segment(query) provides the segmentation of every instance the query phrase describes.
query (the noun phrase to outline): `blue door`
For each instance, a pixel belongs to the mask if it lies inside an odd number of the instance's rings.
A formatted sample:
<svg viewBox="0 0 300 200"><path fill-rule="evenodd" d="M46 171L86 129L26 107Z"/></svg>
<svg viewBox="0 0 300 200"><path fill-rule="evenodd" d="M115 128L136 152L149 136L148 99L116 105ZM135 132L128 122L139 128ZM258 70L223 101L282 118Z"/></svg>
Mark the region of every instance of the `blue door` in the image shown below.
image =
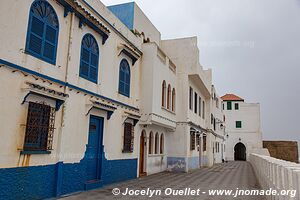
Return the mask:
<svg viewBox="0 0 300 200"><path fill-rule="evenodd" d="M91 116L90 118L89 129L88 144L87 144L85 157L87 165L87 179L85 180L90 181L97 180L101 178L101 173L100 175L101 169L101 161L103 149L102 145L103 131L103 118L95 117L96 116Z"/></svg>

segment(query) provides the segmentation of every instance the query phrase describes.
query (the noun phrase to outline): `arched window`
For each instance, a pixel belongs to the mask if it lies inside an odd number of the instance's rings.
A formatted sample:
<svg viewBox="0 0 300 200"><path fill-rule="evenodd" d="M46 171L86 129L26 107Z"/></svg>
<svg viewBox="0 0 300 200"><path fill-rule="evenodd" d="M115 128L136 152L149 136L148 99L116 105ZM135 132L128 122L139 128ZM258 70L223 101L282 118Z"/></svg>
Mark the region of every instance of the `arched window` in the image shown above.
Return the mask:
<svg viewBox="0 0 300 200"><path fill-rule="evenodd" d="M166 83L167 82L163 81L162 86L162 107L166 107L166 101L165 103L166 99L165 97L166 95Z"/></svg>
<svg viewBox="0 0 300 200"><path fill-rule="evenodd" d="M156 133L155 138L155 154L158 154L159 150L159 135L160 134Z"/></svg>
<svg viewBox="0 0 300 200"><path fill-rule="evenodd" d="M95 83L97 83L98 77L98 70L99 54L99 50L97 42L95 38L90 34L86 34L83 38L82 40L81 47L80 69L80 74L79 72L80 77L84 78L91 81Z"/></svg>
<svg viewBox="0 0 300 200"><path fill-rule="evenodd" d="M174 113L176 105L176 103L175 105L176 101L176 95L175 88L173 88L172 93L172 110Z"/></svg>
<svg viewBox="0 0 300 200"><path fill-rule="evenodd" d="M169 83L168 87L167 96L167 109L170 109L171 99L171 87Z"/></svg>
<svg viewBox="0 0 300 200"><path fill-rule="evenodd" d="M119 75L119 93L128 97L130 96L130 67L128 61L125 59L123 59L120 64Z"/></svg>
<svg viewBox="0 0 300 200"><path fill-rule="evenodd" d="M153 133L151 130L149 137L149 154L152 154L153 152Z"/></svg>
<svg viewBox="0 0 300 200"><path fill-rule="evenodd" d="M49 63L54 64L56 63L56 56L57 46L58 40L59 26L58 18L55 11L51 5L47 1L41 0L37 0L32 3L30 10L28 26L26 44L25 51L37 58L41 59Z"/></svg>
<svg viewBox="0 0 300 200"><path fill-rule="evenodd" d="M163 154L164 152L164 136L165 135L161 134L160 141L160 154Z"/></svg>

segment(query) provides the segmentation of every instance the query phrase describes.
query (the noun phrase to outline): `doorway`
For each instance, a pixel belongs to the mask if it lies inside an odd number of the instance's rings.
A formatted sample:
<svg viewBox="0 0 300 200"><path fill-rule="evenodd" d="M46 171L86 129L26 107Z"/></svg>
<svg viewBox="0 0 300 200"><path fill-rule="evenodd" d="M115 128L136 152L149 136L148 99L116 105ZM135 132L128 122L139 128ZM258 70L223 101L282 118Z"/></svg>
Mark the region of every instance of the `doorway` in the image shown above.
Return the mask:
<svg viewBox="0 0 300 200"><path fill-rule="evenodd" d="M146 175L145 166L145 153L146 147L145 149L146 143L146 135L145 131L142 131L140 138L140 148L139 165L139 176L142 177L140 176L144 176Z"/></svg>
<svg viewBox="0 0 300 200"><path fill-rule="evenodd" d="M89 127L88 144L87 143L86 148L85 157L87 166L86 171L87 176L86 177L86 181L89 182L93 181L98 180L101 178L101 161L103 150L102 142L103 138L103 123L104 119L99 117L91 116L90 119Z"/></svg>
<svg viewBox="0 0 300 200"><path fill-rule="evenodd" d="M234 160L245 161L246 161L246 148L244 144L240 142L236 144L234 148Z"/></svg>

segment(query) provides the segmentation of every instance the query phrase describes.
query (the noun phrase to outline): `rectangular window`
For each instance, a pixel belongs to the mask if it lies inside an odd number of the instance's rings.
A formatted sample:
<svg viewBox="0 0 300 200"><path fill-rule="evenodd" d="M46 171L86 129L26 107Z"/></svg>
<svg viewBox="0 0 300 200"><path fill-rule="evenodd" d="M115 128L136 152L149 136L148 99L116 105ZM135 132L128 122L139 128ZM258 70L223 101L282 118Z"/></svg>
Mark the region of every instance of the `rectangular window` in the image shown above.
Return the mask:
<svg viewBox="0 0 300 200"><path fill-rule="evenodd" d="M214 118L213 121L213 127L216 132L216 118Z"/></svg>
<svg viewBox="0 0 300 200"><path fill-rule="evenodd" d="M192 87L190 87L189 92L189 107L191 111L193 108L193 91Z"/></svg>
<svg viewBox="0 0 300 200"><path fill-rule="evenodd" d="M198 113L201 118L201 97L199 97L199 113Z"/></svg>
<svg viewBox="0 0 300 200"><path fill-rule="evenodd" d="M235 110L239 110L239 104L237 103L235 103Z"/></svg>
<svg viewBox="0 0 300 200"><path fill-rule="evenodd" d="M194 102L194 113L197 113L198 107L198 96L196 92L195 91Z"/></svg>
<svg viewBox="0 0 300 200"><path fill-rule="evenodd" d="M236 121L236 128L242 128L242 122L240 121Z"/></svg>
<svg viewBox="0 0 300 200"><path fill-rule="evenodd" d="M204 134L203 139L203 151L206 151L206 136Z"/></svg>
<svg viewBox="0 0 300 200"><path fill-rule="evenodd" d="M26 130L25 135L24 150L37 150L42 151L51 150L52 148L53 135L54 131L55 119L55 108L53 108L48 105L31 102L29 102L28 113L27 117Z"/></svg>
<svg viewBox="0 0 300 200"><path fill-rule="evenodd" d="M130 123L125 122L124 125L124 139L123 148L123 152L133 152L133 148L134 136L133 138L134 130L133 125Z"/></svg>
<svg viewBox="0 0 300 200"><path fill-rule="evenodd" d="M198 151L200 151L199 147L200 145L200 135L198 133L196 136L197 150Z"/></svg>
<svg viewBox="0 0 300 200"><path fill-rule="evenodd" d="M205 102L203 100L202 105L203 105L202 108L202 118L205 119Z"/></svg>
<svg viewBox="0 0 300 200"><path fill-rule="evenodd" d="M224 103L222 103L223 109L224 111Z"/></svg>
<svg viewBox="0 0 300 200"><path fill-rule="evenodd" d="M232 110L232 103L233 102L229 101L227 103L227 110Z"/></svg>
<svg viewBox="0 0 300 200"><path fill-rule="evenodd" d="M190 134L190 150L195 150L195 134L196 133L192 132Z"/></svg>

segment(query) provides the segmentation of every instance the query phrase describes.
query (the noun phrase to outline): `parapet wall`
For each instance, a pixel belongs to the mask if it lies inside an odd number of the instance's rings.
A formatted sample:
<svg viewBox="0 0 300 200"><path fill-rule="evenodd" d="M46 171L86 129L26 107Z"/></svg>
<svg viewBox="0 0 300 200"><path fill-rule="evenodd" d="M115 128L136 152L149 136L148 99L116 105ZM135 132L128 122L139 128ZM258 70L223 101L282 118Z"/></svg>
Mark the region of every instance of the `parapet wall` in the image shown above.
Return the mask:
<svg viewBox="0 0 300 200"><path fill-rule="evenodd" d="M286 161L274 158L269 156L265 156L256 154L250 154L250 162L252 165L254 170L262 189L267 190L271 188L278 192L290 190L295 190L296 192L295 194L296 196L290 199L295 199L300 200L300 193L299 195L300 188L300 165L293 162ZM289 199L287 195L282 195L276 194L278 195L273 195L267 196L267 200L275 199L282 200Z"/></svg>
<svg viewBox="0 0 300 200"><path fill-rule="evenodd" d="M271 157L288 161L293 162L299 163L298 154L298 145L296 141L263 141L263 148L267 148L269 150Z"/></svg>

